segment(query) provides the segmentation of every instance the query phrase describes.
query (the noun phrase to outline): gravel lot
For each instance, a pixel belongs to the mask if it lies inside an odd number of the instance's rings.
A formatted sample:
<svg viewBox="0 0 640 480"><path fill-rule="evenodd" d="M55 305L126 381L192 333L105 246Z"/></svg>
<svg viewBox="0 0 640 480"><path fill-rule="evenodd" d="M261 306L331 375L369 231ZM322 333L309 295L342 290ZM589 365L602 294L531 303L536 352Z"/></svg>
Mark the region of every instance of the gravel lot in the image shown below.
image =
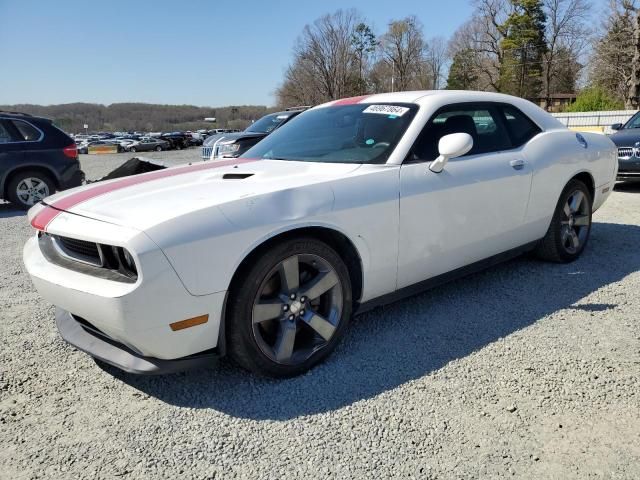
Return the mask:
<svg viewBox="0 0 640 480"><path fill-rule="evenodd" d="M0 464L0 478L330 478L592 478L639 479L640 471L640 187L622 185L597 214L589 246L580 260L570 265L555 265L522 258L356 318L345 340L327 362L302 377L284 381L255 378L225 361L209 369L162 377L139 377L100 367L59 339L53 321L53 308L39 298L25 272L21 258L22 245L32 232L23 213L0 202ZM99 178L129 157L122 155L82 157L88 178ZM198 149L147 155L175 164L198 160Z"/></svg>

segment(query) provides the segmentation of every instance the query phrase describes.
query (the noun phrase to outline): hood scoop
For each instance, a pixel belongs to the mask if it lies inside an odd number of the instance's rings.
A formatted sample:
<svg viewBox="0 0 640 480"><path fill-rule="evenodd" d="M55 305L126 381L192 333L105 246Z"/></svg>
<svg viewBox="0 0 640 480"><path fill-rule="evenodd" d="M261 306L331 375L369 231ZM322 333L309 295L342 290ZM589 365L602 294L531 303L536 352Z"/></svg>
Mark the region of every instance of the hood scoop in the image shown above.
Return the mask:
<svg viewBox="0 0 640 480"><path fill-rule="evenodd" d="M254 175L253 173L227 173L222 176L223 181L224 180L242 180L250 177Z"/></svg>

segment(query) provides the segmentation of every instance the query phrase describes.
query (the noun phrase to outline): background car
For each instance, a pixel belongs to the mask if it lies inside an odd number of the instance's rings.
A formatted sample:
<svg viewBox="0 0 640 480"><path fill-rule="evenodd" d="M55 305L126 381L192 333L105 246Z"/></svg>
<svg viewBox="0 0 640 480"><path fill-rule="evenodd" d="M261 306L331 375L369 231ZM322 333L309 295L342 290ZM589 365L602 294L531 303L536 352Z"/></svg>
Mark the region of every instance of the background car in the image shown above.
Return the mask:
<svg viewBox="0 0 640 480"><path fill-rule="evenodd" d="M161 139L153 138L147 137L149 138L144 138L138 141L135 141L129 144L124 147L125 151L131 152L133 153L137 152L150 151L160 151L169 149L169 142Z"/></svg>
<svg viewBox="0 0 640 480"><path fill-rule="evenodd" d="M83 154L88 154L89 147L100 146L107 146L114 145L113 141L107 140L93 140L84 142L78 145L78 153ZM119 144L115 144L118 148L118 151L122 151Z"/></svg>
<svg viewBox="0 0 640 480"><path fill-rule="evenodd" d="M56 191L78 186L84 181L84 174L80 168L76 144L73 139L53 125L50 120L19 113L0 111L0 198L8 200L20 208L27 209Z"/></svg>
<svg viewBox="0 0 640 480"><path fill-rule="evenodd" d="M169 133L164 133L158 137L168 143L170 149L183 149L189 147L189 137L185 134L181 132L173 132Z"/></svg>
<svg viewBox="0 0 640 480"><path fill-rule="evenodd" d="M267 115L261 118L252 124L243 131L238 133L219 133L208 138L204 141L201 151L201 157L206 160L210 159L225 158L234 158L241 155L268 135L300 114L308 107L298 107Z"/></svg>
<svg viewBox="0 0 640 480"><path fill-rule="evenodd" d="M634 115L624 124L614 124L611 128L617 131L608 137L616 144L618 150L618 180L640 180L640 111Z"/></svg>

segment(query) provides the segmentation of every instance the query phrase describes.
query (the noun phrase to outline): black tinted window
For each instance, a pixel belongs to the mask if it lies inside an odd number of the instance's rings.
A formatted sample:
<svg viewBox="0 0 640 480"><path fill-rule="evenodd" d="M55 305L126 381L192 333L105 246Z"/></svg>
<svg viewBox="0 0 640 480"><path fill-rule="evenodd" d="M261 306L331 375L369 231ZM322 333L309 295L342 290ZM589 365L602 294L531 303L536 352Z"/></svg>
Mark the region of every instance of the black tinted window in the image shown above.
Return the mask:
<svg viewBox="0 0 640 480"><path fill-rule="evenodd" d="M514 147L518 147L522 145L539 133L540 129L535 123L519 110L511 106L506 105L501 107L504 114L506 124L513 143Z"/></svg>
<svg viewBox="0 0 640 480"><path fill-rule="evenodd" d="M14 141L10 133L5 126L1 120L0 122L0 144Z"/></svg>
<svg viewBox="0 0 640 480"><path fill-rule="evenodd" d="M28 123L24 121L18 120L13 120L13 123L16 128L21 136L21 140L28 141L36 141L40 139L41 133L34 127Z"/></svg>
<svg viewBox="0 0 640 480"><path fill-rule="evenodd" d="M413 160L430 161L434 160L439 156L438 147L439 141L443 136L454 133L468 133L473 139L473 147L467 155L471 155L506 150L512 148L511 142L495 108L490 106L482 106L467 105L447 107L439 111L427 124L416 141L412 150Z"/></svg>

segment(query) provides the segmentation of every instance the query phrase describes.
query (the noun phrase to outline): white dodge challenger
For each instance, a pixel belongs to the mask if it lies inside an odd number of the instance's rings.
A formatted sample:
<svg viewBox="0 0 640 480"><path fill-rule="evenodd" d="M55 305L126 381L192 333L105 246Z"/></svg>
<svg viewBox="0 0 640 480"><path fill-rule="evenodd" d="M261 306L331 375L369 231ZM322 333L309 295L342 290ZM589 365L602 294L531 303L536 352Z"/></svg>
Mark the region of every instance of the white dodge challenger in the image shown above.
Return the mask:
<svg viewBox="0 0 640 480"><path fill-rule="evenodd" d="M616 148L605 135L572 132L529 101L500 94L452 91L427 91L383 94L344 99L310 109L253 147L241 158L178 167L84 186L48 197L29 211L29 220L37 232L24 246L24 262L38 292L56 307L56 324L63 339L99 360L134 373L169 372L209 363L217 356L228 354L241 366L261 374L282 377L302 373L326 357L344 334L352 315L530 250L549 261L571 262L581 254L590 235L592 212L601 206L613 188L617 170Z"/></svg>

